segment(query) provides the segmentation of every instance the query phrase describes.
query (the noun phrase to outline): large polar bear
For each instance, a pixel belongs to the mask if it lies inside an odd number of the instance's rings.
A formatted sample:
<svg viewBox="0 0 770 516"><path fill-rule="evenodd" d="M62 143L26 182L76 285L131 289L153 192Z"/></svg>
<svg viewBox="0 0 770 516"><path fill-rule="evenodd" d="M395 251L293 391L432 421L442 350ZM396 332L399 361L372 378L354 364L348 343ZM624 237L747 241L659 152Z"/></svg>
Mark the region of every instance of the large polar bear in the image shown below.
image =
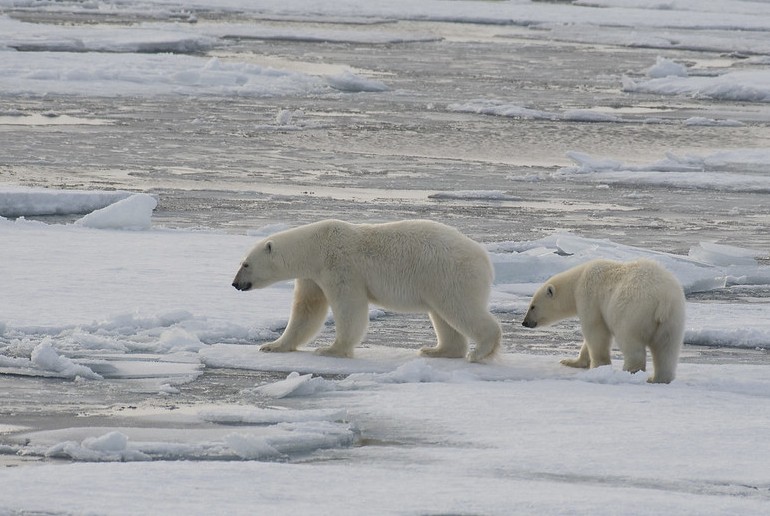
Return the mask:
<svg viewBox="0 0 770 516"><path fill-rule="evenodd" d="M354 348L364 337L368 324L368 306L370 302L397 311L428 312L438 338L437 346L422 348L421 354L433 357L466 357L468 337L476 342L475 350L467 355L469 361L480 361L498 351L501 338L501 326L487 309L493 276L493 269L486 251L477 243L448 226L427 220L411 220L380 224L353 224L335 220L325 220L277 233L257 243L242 262L233 282L235 288L243 291L264 287L279 281L296 279L293 306L287 327L280 338L261 347L261 351L290 352L309 341L320 331L331 305L336 325L336 339L330 347L320 348L317 353L330 356L351 357Z"/></svg>
<svg viewBox="0 0 770 516"><path fill-rule="evenodd" d="M573 367L587 368L610 364L611 341L614 337L624 357L624 370L632 372L646 369L646 347L650 349L654 366L654 374L648 381L656 383L669 383L674 379L678 358L683 341L685 314L685 299L681 285L671 273L652 260L642 259L625 263L606 260L594 260L551 277L534 294L523 323L524 327L544 326L575 315L579 317L584 339L578 358L561 360L562 364Z"/></svg>

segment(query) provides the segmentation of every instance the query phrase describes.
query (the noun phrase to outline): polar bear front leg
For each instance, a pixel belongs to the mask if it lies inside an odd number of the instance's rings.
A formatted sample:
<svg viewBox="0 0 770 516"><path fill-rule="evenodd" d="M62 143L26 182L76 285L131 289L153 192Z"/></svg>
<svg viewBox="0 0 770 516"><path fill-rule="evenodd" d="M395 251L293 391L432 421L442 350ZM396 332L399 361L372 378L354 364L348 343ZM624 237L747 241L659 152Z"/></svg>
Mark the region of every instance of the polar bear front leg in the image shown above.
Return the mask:
<svg viewBox="0 0 770 516"><path fill-rule="evenodd" d="M344 357L351 358L355 347L360 343L366 332L368 325L368 299L364 290L345 289L344 293L329 294L336 327L336 339L331 346L318 348L315 353L324 356Z"/></svg>
<svg viewBox="0 0 770 516"><path fill-rule="evenodd" d="M318 333L326 319L329 305L326 297L321 289L314 281L307 279L297 279L295 283L293 304L288 325L280 338L273 342L261 346L259 351L272 352L289 352L294 351L300 346L307 343Z"/></svg>
<svg viewBox="0 0 770 516"><path fill-rule="evenodd" d="M581 326L584 338L578 357L573 359L564 359L559 362L567 367L581 368L597 367L610 364L610 351L612 336L606 325L600 316L589 317L581 313Z"/></svg>
<svg viewBox="0 0 770 516"><path fill-rule="evenodd" d="M610 354L612 339L612 335L609 329L601 317L597 315L595 318L587 321L581 321L581 325L585 341L583 345L587 348L590 359L590 367L593 368L611 364L611 358Z"/></svg>
<svg viewBox="0 0 770 516"><path fill-rule="evenodd" d="M562 359L560 362L561 364L569 367L580 368L589 368L591 362L588 347L585 341L584 341L580 350L578 357L573 359Z"/></svg>

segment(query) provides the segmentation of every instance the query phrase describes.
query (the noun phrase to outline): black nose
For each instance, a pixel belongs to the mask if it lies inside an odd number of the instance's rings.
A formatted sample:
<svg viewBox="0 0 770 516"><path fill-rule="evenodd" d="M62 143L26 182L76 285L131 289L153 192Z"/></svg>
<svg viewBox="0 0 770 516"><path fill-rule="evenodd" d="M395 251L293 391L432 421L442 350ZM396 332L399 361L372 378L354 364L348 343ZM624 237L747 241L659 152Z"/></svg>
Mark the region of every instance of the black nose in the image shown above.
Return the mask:
<svg viewBox="0 0 770 516"><path fill-rule="evenodd" d="M537 324L535 323L533 323L527 320L524 320L522 323L523 326L529 328L535 328Z"/></svg>
<svg viewBox="0 0 770 516"><path fill-rule="evenodd" d="M240 291L247 291L251 289L253 283L249 282L243 283L233 282L232 285L235 288Z"/></svg>

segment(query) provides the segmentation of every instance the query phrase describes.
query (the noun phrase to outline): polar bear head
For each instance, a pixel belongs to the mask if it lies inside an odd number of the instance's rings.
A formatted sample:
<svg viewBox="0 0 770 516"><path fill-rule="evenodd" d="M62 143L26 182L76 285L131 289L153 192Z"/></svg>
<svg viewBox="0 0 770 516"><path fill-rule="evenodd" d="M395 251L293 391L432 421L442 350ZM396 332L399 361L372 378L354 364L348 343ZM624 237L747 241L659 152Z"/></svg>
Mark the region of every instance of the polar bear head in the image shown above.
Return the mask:
<svg viewBox="0 0 770 516"><path fill-rule="evenodd" d="M522 325L529 328L534 328L538 326L547 326L559 320L557 312L556 287L552 283L548 283L541 286L535 293L529 305L528 310L524 319Z"/></svg>
<svg viewBox="0 0 770 516"><path fill-rule="evenodd" d="M280 255L273 240L267 239L257 244L242 261L239 269L233 281L232 286L238 290L247 291L256 288L263 288L283 279L285 279L284 271L282 271Z"/></svg>
<svg viewBox="0 0 770 516"><path fill-rule="evenodd" d="M523 323L525 327L534 328L538 326L546 326L570 317L577 315L576 288L589 264L585 264L560 273L553 276L540 286L533 296Z"/></svg>
<svg viewBox="0 0 770 516"><path fill-rule="evenodd" d="M323 265L326 247L334 247L329 238L330 231L342 224L338 221L328 220L288 229L271 235L256 244L242 262L232 284L236 289L245 291L257 288L263 288L278 282L299 278L313 278Z"/></svg>

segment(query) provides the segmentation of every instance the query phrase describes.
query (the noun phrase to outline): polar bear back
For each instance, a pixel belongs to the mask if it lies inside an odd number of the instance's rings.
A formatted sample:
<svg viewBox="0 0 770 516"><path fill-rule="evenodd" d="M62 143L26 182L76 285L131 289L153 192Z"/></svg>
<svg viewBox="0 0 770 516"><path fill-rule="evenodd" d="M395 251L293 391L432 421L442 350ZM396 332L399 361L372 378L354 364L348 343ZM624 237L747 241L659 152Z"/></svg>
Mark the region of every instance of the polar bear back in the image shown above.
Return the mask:
<svg viewBox="0 0 770 516"><path fill-rule="evenodd" d="M644 334L639 336L645 340L650 340L661 322L684 321L684 295L680 284L672 274L654 261L646 259L640 259L635 261L622 263L607 260L596 260L587 264L583 270L575 292L579 312L587 313L598 309L610 328L616 329L623 327L640 329Z"/></svg>
<svg viewBox="0 0 770 516"><path fill-rule="evenodd" d="M493 281L493 269L486 251L477 243L453 228L427 220L410 220L381 224L350 224L338 221L329 221L329 240L335 244L326 246L325 269L354 281L360 280L364 283L370 301L391 308L410 311L423 309L438 300L474 297L487 298Z"/></svg>

